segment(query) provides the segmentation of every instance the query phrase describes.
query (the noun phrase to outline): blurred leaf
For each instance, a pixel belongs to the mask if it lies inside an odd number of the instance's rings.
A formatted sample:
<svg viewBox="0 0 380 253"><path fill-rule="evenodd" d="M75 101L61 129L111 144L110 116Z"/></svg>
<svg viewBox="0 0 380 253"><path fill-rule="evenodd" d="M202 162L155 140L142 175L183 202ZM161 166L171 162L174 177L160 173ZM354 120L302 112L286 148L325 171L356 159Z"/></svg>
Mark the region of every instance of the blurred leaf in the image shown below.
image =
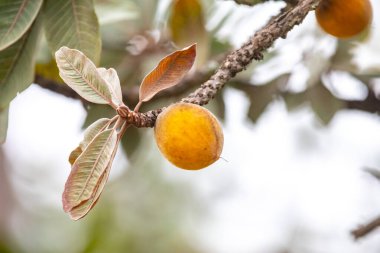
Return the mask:
<svg viewBox="0 0 380 253"><path fill-rule="evenodd" d="M320 81L318 84L311 87L307 90L307 95L311 103L311 107L316 114L322 121L324 124L328 124L338 110L345 108L345 103L333 96L331 93Z"/></svg>
<svg viewBox="0 0 380 253"><path fill-rule="evenodd" d="M115 110L110 107L105 105L91 104L86 106L87 116L84 123L82 127L85 128L86 128L92 124L100 118L111 118L115 116Z"/></svg>
<svg viewBox="0 0 380 253"><path fill-rule="evenodd" d="M267 85L259 86L252 86L252 88L249 94L248 93L250 100L251 103L248 112L248 117L253 121L251 122L256 122L265 110L268 105L272 100L274 96L274 89L272 85L268 84Z"/></svg>
<svg viewBox="0 0 380 253"><path fill-rule="evenodd" d="M288 111L290 111L294 110L298 108L307 101L307 94L304 92L297 93L293 93L287 92L289 93L283 93L282 96L283 97Z"/></svg>
<svg viewBox="0 0 380 253"><path fill-rule="evenodd" d="M131 160L131 158L138 148L140 143L141 143L141 140L143 133L141 132L145 130L143 129L139 129L135 127L129 127L124 136L121 141L121 142L123 149L126 153L129 160Z"/></svg>
<svg viewBox="0 0 380 253"><path fill-rule="evenodd" d="M39 75L45 78L45 79L52 80L58 83L64 83L64 81L60 78L59 73L59 71L56 63L54 59L51 59L49 62L45 63L37 63L35 66L35 71L36 75Z"/></svg>
<svg viewBox="0 0 380 253"><path fill-rule="evenodd" d="M96 191L99 185L99 182L109 164L115 149L117 148L117 133L115 129L110 129L102 132L96 136L74 163L70 174L65 185L65 188L62 199L65 212L70 212L75 207L79 205L84 201L90 199Z"/></svg>
<svg viewBox="0 0 380 253"><path fill-rule="evenodd" d="M176 51L169 55L163 58L159 63L144 79L140 86L139 99L140 103L143 102L149 101L154 95L163 90L171 87L177 84L191 68L194 62L196 54L196 45L194 44L190 46L181 50Z"/></svg>
<svg viewBox="0 0 380 253"><path fill-rule="evenodd" d="M366 173L367 172L372 176L378 180L380 180L380 170L372 168L365 168Z"/></svg>
<svg viewBox="0 0 380 253"><path fill-rule="evenodd" d="M110 119L106 118L102 118L96 121L87 128L84 133L84 137L82 141L77 148L73 150L70 154L69 159L70 164L73 165L73 164L79 156L80 155L82 154L83 150L85 150L88 145L95 137L99 133L104 130L108 123L110 123Z"/></svg>
<svg viewBox="0 0 380 253"><path fill-rule="evenodd" d="M3 144L5 142L7 134L8 123L8 119L9 107L2 110L0 110L0 144Z"/></svg>
<svg viewBox="0 0 380 253"><path fill-rule="evenodd" d="M201 68L208 59L209 53L209 43L208 34L205 28L205 24L201 2L198 0L173 0L172 3L171 14L169 20L169 26L172 38L175 43L181 48L191 44L197 43L197 55L196 66Z"/></svg>
<svg viewBox="0 0 380 253"><path fill-rule="evenodd" d="M14 44L2 51L0 51L0 109L7 107L10 101L20 92L24 90L33 82L34 76L34 66L36 47L41 28L41 17L37 17L29 31L25 34Z"/></svg>
<svg viewBox="0 0 380 253"><path fill-rule="evenodd" d="M91 102L101 104L108 104L116 109L121 102L116 96L114 92L112 92L113 86L108 83L97 70L93 62L81 52L74 49L70 49L66 47L61 47L55 54L60 76L66 83L82 97Z"/></svg>
<svg viewBox="0 0 380 253"><path fill-rule="evenodd" d="M4 0L0 2L0 51L3 50L11 45L21 38L28 30L31 26L37 15L42 5L43 0L36 0L32 1L24 0Z"/></svg>
<svg viewBox="0 0 380 253"><path fill-rule="evenodd" d="M346 71L355 72L357 71L357 67L355 65L352 60L353 56L353 51L356 45L356 44L351 41L347 40L338 40L337 47L335 51L335 53L331 58L330 60L331 68L335 70L339 70Z"/></svg>
<svg viewBox="0 0 380 253"><path fill-rule="evenodd" d="M119 77L118 76L116 70L112 68L107 69L103 68L98 68L97 70L106 82L108 82L109 85L114 96L112 97L116 97L116 101L114 101L115 103L120 104L121 104L122 98L122 94Z"/></svg>
<svg viewBox="0 0 380 253"><path fill-rule="evenodd" d="M91 0L72 0L66 1L58 0L47 0L44 7L44 27L47 40L53 52L64 46L77 49L81 51L94 62L97 64L99 63L101 48L101 43L98 20L94 10L93 1Z"/></svg>

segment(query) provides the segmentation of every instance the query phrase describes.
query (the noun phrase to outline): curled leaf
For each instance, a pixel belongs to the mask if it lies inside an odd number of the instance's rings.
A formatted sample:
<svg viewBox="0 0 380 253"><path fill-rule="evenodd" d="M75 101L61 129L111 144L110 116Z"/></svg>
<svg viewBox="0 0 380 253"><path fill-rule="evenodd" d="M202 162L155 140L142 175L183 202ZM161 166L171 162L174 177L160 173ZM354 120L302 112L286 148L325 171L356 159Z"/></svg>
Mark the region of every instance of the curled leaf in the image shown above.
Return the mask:
<svg viewBox="0 0 380 253"><path fill-rule="evenodd" d="M98 134L103 130L104 130L107 125L110 121L111 120L106 118L102 118L96 121L87 128L84 133L84 138L77 148L76 148L70 153L69 160L70 164L72 165L79 156L88 145L95 137Z"/></svg>
<svg viewBox="0 0 380 253"><path fill-rule="evenodd" d="M119 77L118 76L116 70L112 68L107 69L103 68L98 68L97 70L106 82L108 82L108 84L111 89L111 91L113 94L112 98L113 98L115 104L119 104L118 105L122 103L122 94Z"/></svg>
<svg viewBox="0 0 380 253"><path fill-rule="evenodd" d="M101 75L92 61L81 52L77 50L65 47L61 47L55 54L60 76L66 83L82 97L91 102L101 104L108 104L117 109L117 104L114 103L117 99L113 93L112 88L108 83Z"/></svg>
<svg viewBox="0 0 380 253"><path fill-rule="evenodd" d="M196 54L196 45L194 44L190 46L181 50L176 51L173 53L163 58L159 63L144 79L140 87L139 96L139 102L145 102L150 100L154 95L163 90L171 87L177 84L191 68L194 62Z"/></svg>
<svg viewBox="0 0 380 253"><path fill-rule="evenodd" d="M104 172L101 176L94 190L92 195L89 199L84 201L70 210L69 212L70 216L73 220L77 220L85 216L95 205L101 194L108 179L114 157L116 154L117 148L117 144L114 149L110 160Z"/></svg>
<svg viewBox="0 0 380 253"><path fill-rule="evenodd" d="M65 212L70 212L73 208L90 199L98 188L99 183L111 160L118 143L117 138L117 132L114 128L113 129L105 130L100 133L90 142L81 155L77 158L72 166L71 172L66 183L62 198L63 206Z"/></svg>

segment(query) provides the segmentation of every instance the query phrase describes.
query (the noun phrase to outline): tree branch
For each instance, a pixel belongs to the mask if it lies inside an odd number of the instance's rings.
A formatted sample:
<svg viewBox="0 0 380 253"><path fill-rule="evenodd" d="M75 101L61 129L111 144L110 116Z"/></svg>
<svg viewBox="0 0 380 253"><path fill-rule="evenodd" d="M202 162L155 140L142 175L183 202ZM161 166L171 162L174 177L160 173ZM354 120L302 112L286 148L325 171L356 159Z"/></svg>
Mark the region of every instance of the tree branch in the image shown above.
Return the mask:
<svg viewBox="0 0 380 253"><path fill-rule="evenodd" d="M199 88L189 95L181 100L183 102L192 103L200 105L204 105L214 98L218 91L223 88L226 83L238 73L244 70L254 60L263 60L262 52L268 49L279 38L286 38L287 33L292 30L294 26L299 25L310 11L316 8L321 0L305 0L299 2L295 5L287 8L271 19L263 28L258 31L244 44L238 49L229 53L214 74L206 81ZM137 113L131 112L127 119L128 123L140 127L153 127L158 114L164 109L162 108L143 113ZM40 76L36 76L35 81L41 86L48 89L62 94L68 97L79 99L86 103L82 98L66 86L60 85L45 79ZM201 75L198 73L191 78L185 79L182 84L174 89L179 90L184 90L184 87L189 87L189 83L198 84L203 81L198 78L206 76L205 74ZM136 90L132 90L127 93L123 93L124 97L130 102L136 97ZM168 90L165 94L172 92L173 90ZM164 96L164 92L159 96Z"/></svg>
<svg viewBox="0 0 380 253"><path fill-rule="evenodd" d="M269 48L278 38L285 38L288 32L295 26L301 23L308 13L315 8L319 4L320 0L304 0L293 6L286 11L279 13L276 17L271 19L268 24L257 32L240 48L230 53L225 60L210 79L201 85L201 87L182 100L182 102L192 103L200 105L206 105L227 82L238 73L242 71L254 60L262 60L263 58L262 52ZM159 109L143 113L138 113L138 115L128 118L129 123L139 127L153 127L157 116L163 109Z"/></svg>
<svg viewBox="0 0 380 253"><path fill-rule="evenodd" d="M365 236L377 228L380 227L380 217L378 217L368 223L360 226L356 229L354 229L351 233L354 237L357 240Z"/></svg>

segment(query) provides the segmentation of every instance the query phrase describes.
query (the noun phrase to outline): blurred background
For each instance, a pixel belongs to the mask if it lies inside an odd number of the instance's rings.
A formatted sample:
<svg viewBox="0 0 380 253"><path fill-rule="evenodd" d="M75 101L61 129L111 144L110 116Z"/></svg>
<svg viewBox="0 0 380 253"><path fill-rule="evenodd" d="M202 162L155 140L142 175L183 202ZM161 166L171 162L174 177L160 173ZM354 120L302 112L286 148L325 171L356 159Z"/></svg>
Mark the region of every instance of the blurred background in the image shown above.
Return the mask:
<svg viewBox="0 0 380 253"><path fill-rule="evenodd" d="M380 10L380 3L373 1L374 22L365 33L351 40L338 40L324 33L318 26L313 12L284 39L280 39L264 56L264 61L253 63L229 83L207 107L215 114L223 124L225 141L222 158L213 165L200 171L187 171L176 168L163 158L155 144L152 129L127 129L105 189L96 206L84 219L74 222L62 211L61 196L70 168L68 156L82 139L83 129L98 118L112 116L113 112L105 106L89 104L72 97L66 89L52 91L54 86L66 87L59 79L54 61L43 38L40 43L36 77L39 81L17 96L10 105L7 141L0 148L0 253L30 252L35 253L59 252L204 253L380 253L380 228L356 242L350 231L380 215L380 182L374 175L380 172ZM237 4L233 1L193 0L158 1L146 0L95 0L95 6L101 27L102 53L100 67L114 67L120 76L126 104L133 106L136 102L139 83L164 55L195 42L198 54L195 68L178 87L162 93L150 103L142 107L141 111L162 107L179 100L208 78L226 53L242 44L286 4L272 1L251 7Z"/></svg>

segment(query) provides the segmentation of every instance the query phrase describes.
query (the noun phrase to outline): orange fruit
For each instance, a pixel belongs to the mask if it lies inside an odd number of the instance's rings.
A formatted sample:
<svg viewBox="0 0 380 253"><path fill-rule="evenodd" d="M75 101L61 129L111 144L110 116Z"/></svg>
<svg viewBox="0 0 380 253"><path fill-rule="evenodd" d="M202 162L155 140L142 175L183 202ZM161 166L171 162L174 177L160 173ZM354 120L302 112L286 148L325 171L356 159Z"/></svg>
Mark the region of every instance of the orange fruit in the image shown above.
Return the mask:
<svg viewBox="0 0 380 253"><path fill-rule="evenodd" d="M163 111L157 118L154 130L156 142L160 151L171 163L180 168L188 170L198 170L206 167L210 165L220 158L223 146L223 131L218 121L212 113L206 109L198 105L187 103L178 103L170 106Z"/></svg>
<svg viewBox="0 0 380 253"><path fill-rule="evenodd" d="M341 38L348 38L356 35L360 33L366 29L371 22L372 18L372 9L371 4L369 0L322 0L316 10L316 17L319 24L326 32L336 37Z"/></svg>

